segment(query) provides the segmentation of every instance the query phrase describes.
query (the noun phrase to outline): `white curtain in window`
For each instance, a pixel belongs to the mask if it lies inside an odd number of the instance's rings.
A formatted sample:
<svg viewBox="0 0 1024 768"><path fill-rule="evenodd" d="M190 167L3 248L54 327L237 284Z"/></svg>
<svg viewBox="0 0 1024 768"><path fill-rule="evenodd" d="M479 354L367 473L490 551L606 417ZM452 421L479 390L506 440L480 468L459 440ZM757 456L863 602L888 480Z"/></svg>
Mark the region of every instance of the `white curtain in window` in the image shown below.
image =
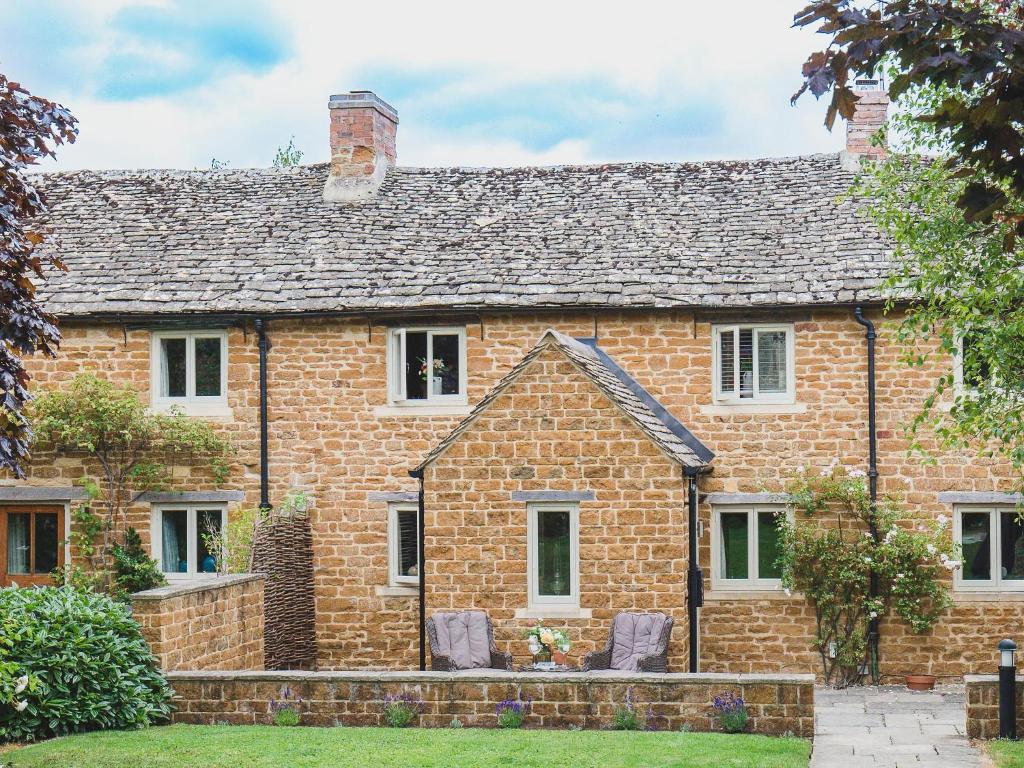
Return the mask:
<svg viewBox="0 0 1024 768"><path fill-rule="evenodd" d="M29 574L30 537L30 514L8 514L8 528L7 551L8 573L13 574Z"/></svg>

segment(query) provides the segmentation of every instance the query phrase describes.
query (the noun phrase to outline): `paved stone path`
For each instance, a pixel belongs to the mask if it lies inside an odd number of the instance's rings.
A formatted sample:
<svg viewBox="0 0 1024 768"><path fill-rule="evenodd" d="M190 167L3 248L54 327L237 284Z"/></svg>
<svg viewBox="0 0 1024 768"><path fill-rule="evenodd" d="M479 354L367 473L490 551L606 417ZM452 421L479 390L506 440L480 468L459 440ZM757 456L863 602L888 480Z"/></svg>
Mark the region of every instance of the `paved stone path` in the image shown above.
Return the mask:
<svg viewBox="0 0 1024 768"><path fill-rule="evenodd" d="M810 768L926 768L973 768L983 766L979 754L966 740L964 694L962 686L949 686L930 692L912 692L903 687L883 687L854 688L838 691L819 687L815 691L815 738Z"/></svg>

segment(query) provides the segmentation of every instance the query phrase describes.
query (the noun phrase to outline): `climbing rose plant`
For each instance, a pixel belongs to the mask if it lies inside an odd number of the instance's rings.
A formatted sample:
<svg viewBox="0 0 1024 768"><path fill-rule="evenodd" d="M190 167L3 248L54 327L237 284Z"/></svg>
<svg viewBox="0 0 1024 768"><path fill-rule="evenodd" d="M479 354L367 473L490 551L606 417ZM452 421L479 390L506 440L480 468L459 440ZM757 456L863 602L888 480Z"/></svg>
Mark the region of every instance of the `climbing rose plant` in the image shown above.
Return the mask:
<svg viewBox="0 0 1024 768"><path fill-rule="evenodd" d="M945 516L932 520L913 520L891 499L885 499L872 506L866 476L861 470L847 470L835 462L823 471L800 468L786 485L794 521L779 515L783 588L800 592L812 603L816 625L815 642L826 683L842 688L860 682L868 661L867 634L869 620L892 614L907 622L915 633L928 633L950 603L949 577L960 565ZM878 595L870 595L871 572L878 575ZM872 534L872 521L878 534Z"/></svg>

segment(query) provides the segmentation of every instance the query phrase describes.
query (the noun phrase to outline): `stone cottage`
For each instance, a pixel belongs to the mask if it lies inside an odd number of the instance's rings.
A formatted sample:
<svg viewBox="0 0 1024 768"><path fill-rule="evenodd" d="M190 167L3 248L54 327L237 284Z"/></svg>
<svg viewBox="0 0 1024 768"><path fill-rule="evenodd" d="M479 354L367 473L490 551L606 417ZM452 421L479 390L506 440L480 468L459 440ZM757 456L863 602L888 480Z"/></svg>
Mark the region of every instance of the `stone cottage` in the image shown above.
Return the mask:
<svg viewBox="0 0 1024 768"><path fill-rule="evenodd" d="M478 607L489 611L500 647L525 660L521 631L541 617L566 628L575 642L572 662L601 643L617 610L656 609L675 616L669 667L707 671L814 671L813 622L804 599L780 590L770 520L785 507L773 492L798 465L826 467L832 460L868 467L867 322L875 325L879 490L900 495L915 512L953 517L957 536L990 556L991 566L956 576L953 606L931 635L916 637L897 621L882 626L883 672L955 676L992 667L996 640L1018 628L1024 613L1024 593L1011 557L1022 528L1012 520L1014 479L1009 466L946 452L930 467L907 455L902 429L952 359L912 371L902 365L879 288L889 269L887 244L844 193L861 154L877 151L865 141L884 114L885 94L867 91L845 153L762 160L521 168L407 168L396 165L397 111L363 90L330 97L330 163L283 169L68 172L40 177L52 207L50 248L58 249L71 271L46 283L44 302L60 317L65 339L57 359L30 359L36 389L58 387L87 370L137 388L156 410L174 406L219 425L239 450L229 486L217 489L198 467L177 492L143 495L131 507L130 518L171 580L199 579L207 568L198 531L243 505L276 504L293 488L309 493L319 668L415 668L420 661L421 588L425 611ZM39 451L25 480L0 484L0 582L41 580L70 554L61 546L82 475L96 471L77 459Z"/></svg>

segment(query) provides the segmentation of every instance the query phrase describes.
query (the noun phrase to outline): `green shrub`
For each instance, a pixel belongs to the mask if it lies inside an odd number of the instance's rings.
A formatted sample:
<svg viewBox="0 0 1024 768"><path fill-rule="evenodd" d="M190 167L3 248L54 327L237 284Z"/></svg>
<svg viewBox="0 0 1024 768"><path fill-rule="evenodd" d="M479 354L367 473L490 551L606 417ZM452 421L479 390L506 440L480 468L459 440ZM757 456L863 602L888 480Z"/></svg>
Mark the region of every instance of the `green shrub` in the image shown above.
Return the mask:
<svg viewBox="0 0 1024 768"><path fill-rule="evenodd" d="M641 717L636 709L632 686L627 689L625 704L616 706L613 712L611 728L614 730L634 731L641 729L642 725Z"/></svg>
<svg viewBox="0 0 1024 768"><path fill-rule="evenodd" d="M26 694L27 706L21 712L0 703L0 741L29 741L89 730L144 727L169 716L171 692L127 607L102 594L61 587L21 589L0 588L0 625L9 630L8 661L32 676L37 685Z"/></svg>
<svg viewBox="0 0 1024 768"><path fill-rule="evenodd" d="M166 580L156 560L150 557L145 550L137 531L130 526L126 531L124 544L115 544L112 551L114 566L114 582L118 592L126 596L130 594L155 588L166 584Z"/></svg>
<svg viewBox="0 0 1024 768"><path fill-rule="evenodd" d="M395 695L386 695L385 700L384 711L383 711L385 723L390 727L397 728L403 728L412 724L419 716L423 710L424 704L423 702L406 693Z"/></svg>

